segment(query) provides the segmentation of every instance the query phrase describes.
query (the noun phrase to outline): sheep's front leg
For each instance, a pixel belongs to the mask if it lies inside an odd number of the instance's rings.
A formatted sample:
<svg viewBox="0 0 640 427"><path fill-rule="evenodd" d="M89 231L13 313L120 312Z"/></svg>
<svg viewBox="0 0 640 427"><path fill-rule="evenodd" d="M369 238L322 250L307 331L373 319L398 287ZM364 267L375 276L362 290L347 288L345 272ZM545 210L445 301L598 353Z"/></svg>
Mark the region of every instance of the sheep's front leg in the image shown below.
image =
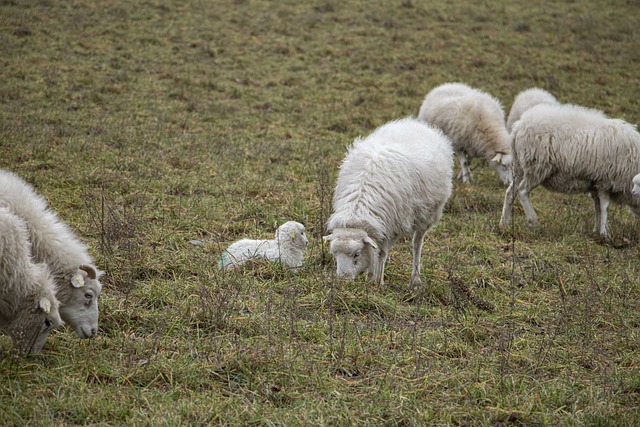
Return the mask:
<svg viewBox="0 0 640 427"><path fill-rule="evenodd" d="M384 285L384 271L386 262L388 255L388 249L383 247L384 248L379 249L379 254L377 255L377 259L372 262L368 272L368 276L370 276L372 281L380 285Z"/></svg>
<svg viewBox="0 0 640 427"><path fill-rule="evenodd" d="M505 193L505 197L503 205L502 213L500 221L500 227L504 229L510 224L515 196L515 181L512 181L507 189Z"/></svg>
<svg viewBox="0 0 640 427"><path fill-rule="evenodd" d="M417 230L413 236L413 265L411 279L411 285L415 288L420 287L422 283L420 276L420 266L422 246L426 232L425 230Z"/></svg>
<svg viewBox="0 0 640 427"><path fill-rule="evenodd" d="M529 226L536 226L538 223L537 215L531 203L529 196L530 192L532 189L525 176L520 182L518 189L518 193L520 202L525 212L527 220Z"/></svg>
<svg viewBox="0 0 640 427"><path fill-rule="evenodd" d="M597 200L598 198L600 203L596 207L596 219L599 215L599 222L600 223L596 222L596 226L598 226L600 235L605 239L609 239L608 220L608 208L610 201L610 197L607 191L598 190Z"/></svg>
<svg viewBox="0 0 640 427"><path fill-rule="evenodd" d="M469 161L463 151L456 151L457 158L460 164L461 170L457 177L458 179L462 179L462 182L466 184L470 182L472 178L472 174L469 165Z"/></svg>
<svg viewBox="0 0 640 427"><path fill-rule="evenodd" d="M594 223L593 232L599 232L600 230L601 225L600 204L600 199L597 191L593 191L589 193L591 198L594 204Z"/></svg>

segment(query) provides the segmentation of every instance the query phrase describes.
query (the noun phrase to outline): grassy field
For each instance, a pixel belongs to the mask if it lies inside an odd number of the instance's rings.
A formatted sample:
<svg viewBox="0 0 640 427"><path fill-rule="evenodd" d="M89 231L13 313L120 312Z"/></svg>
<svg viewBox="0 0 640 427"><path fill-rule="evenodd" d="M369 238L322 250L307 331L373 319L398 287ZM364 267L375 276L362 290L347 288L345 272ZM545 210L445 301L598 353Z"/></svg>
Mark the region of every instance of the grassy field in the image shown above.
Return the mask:
<svg viewBox="0 0 640 427"><path fill-rule="evenodd" d="M518 205L513 229L502 233L497 227L505 189L483 163L474 162L475 184L464 187L457 183L440 225L426 239L422 260L424 289L410 290L411 249L405 240L392 249L384 288L359 280L347 283L334 280L330 255L321 242L338 167L349 143L390 120L416 114L424 95L437 84L460 80L494 94L508 109L517 92L536 85L551 91L560 101L586 105L636 124L640 117L640 6L638 0L532 1L517 0L472 2L400 0L385 1L149 0L0 0L0 167L14 171L33 184L90 247L99 267L105 272L99 337L81 342L69 328L53 332L39 357L17 357L7 336L0 336L0 425L455 425L464 426L551 425L640 426L640 222L622 206L609 209L613 242L604 242L593 233L592 203L587 196L563 196L538 189L531 197L542 225L529 230ZM311 240L303 270L297 275L263 263L229 274L217 271L219 252L240 237L270 238L277 226L288 219L306 224Z"/></svg>

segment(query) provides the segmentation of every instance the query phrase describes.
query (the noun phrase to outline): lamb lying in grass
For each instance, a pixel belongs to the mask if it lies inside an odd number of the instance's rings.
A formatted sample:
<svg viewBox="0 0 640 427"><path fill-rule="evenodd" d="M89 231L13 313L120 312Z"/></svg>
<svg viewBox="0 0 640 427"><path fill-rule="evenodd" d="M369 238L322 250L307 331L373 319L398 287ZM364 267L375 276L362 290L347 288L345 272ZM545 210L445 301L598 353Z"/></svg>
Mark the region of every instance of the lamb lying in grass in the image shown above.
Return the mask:
<svg viewBox="0 0 640 427"><path fill-rule="evenodd" d="M233 268L241 265L252 259L264 259L274 262L279 262L285 267L295 272L302 264L304 256L304 250L308 244L308 240L305 234L305 227L300 223L293 221L289 221L280 226L276 231L274 240L261 240L243 239L233 243L221 254L221 259L219 263L219 269Z"/></svg>

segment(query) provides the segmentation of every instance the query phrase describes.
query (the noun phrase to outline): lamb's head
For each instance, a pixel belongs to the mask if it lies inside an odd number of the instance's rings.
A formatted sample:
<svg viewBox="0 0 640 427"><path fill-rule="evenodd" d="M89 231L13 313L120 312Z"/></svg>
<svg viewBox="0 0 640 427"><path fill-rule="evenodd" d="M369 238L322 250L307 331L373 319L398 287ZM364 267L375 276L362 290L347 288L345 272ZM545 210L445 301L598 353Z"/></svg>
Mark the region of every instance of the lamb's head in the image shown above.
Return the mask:
<svg viewBox="0 0 640 427"><path fill-rule="evenodd" d="M326 241L330 242L330 251L336 261L337 276L341 278L355 279L358 274L369 270L372 265L377 261L378 251L377 253L378 246L364 230L349 228L334 229L331 233L323 238Z"/></svg>
<svg viewBox="0 0 640 427"><path fill-rule="evenodd" d="M512 177L511 166L513 160L512 155L508 153L496 152L495 156L489 161L489 167L496 172L499 176L502 182L506 185L510 185L512 181Z"/></svg>
<svg viewBox="0 0 640 427"><path fill-rule="evenodd" d="M632 190L631 192L634 197L640 197L640 174L639 174L635 176L634 177L632 181Z"/></svg>
<svg viewBox="0 0 640 427"><path fill-rule="evenodd" d="M309 242L305 232L305 228L303 224L293 221L288 221L280 226L276 231L275 237L277 241L284 245L290 245L296 248L304 250Z"/></svg>
<svg viewBox="0 0 640 427"><path fill-rule="evenodd" d="M65 293L67 297L62 303L60 307L60 314L63 320L73 328L79 338L92 338L97 334L98 328L98 299L101 293L102 287L99 279L102 274L93 265L80 265L75 273L71 276L69 285L68 285L70 293Z"/></svg>
<svg viewBox="0 0 640 427"><path fill-rule="evenodd" d="M19 352L23 354L39 354L50 332L63 323L59 313L59 303L55 296L53 281L45 264L37 264L34 276L38 291L35 295L30 296L20 309L7 328L7 333L12 339Z"/></svg>

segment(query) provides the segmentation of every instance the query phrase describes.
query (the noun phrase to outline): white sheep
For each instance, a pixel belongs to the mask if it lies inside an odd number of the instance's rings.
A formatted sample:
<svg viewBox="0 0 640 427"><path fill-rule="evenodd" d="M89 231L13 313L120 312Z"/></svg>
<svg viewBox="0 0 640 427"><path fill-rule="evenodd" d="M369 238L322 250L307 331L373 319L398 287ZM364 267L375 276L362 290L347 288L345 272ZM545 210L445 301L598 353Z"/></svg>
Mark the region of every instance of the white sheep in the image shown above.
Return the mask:
<svg viewBox="0 0 640 427"><path fill-rule="evenodd" d="M559 104L556 98L550 93L540 88L530 88L519 93L514 100L508 117L506 126L509 133L512 131L513 125L517 120L519 120L523 113L534 106L540 104L546 104L555 105Z"/></svg>
<svg viewBox="0 0 640 427"><path fill-rule="evenodd" d="M102 274L96 268L86 246L78 240L69 226L60 220L56 213L49 209L44 198L36 193L33 187L17 176L7 171L0 170L0 205L8 208L15 214L25 220L29 233L29 237L32 245L33 257L36 262L47 263L56 283L56 296L60 303L60 315L65 323L69 324L79 338L90 338L96 335L98 330L98 301L102 288L99 278Z"/></svg>
<svg viewBox="0 0 640 427"><path fill-rule="evenodd" d="M640 199L632 197L630 183L640 170L640 135L634 126L622 120L608 118L602 112L573 105L538 105L526 111L514 125L512 133L512 144L514 183L510 185L506 192L500 225L504 228L510 224L515 190L517 185L518 195L530 225L537 225L537 216L530 202L529 193L540 184L551 191L565 193L589 193L594 201L595 213L595 230L608 239L607 210L610 201L629 206L636 214L640 214Z"/></svg>
<svg viewBox="0 0 640 427"><path fill-rule="evenodd" d="M58 301L55 297L55 288L47 266L34 263L31 258L31 247L26 226L23 220L4 208L0 208L0 329L11 337L17 350L24 354L39 354L51 330L61 324Z"/></svg>
<svg viewBox="0 0 640 427"><path fill-rule="evenodd" d="M426 95L419 111L418 118L439 127L452 140L453 148L461 166L461 171L458 177L465 183L471 182L472 174L468 164L473 158L482 157L486 159L490 168L496 172L504 184L508 184L511 179L510 166L511 158L510 154L509 137L505 124L504 112L500 102L495 98L487 93L462 83L446 83L433 89Z"/></svg>
<svg viewBox="0 0 640 427"><path fill-rule="evenodd" d="M386 123L364 139L358 138L349 149L340 169L333 198L333 213L326 224L329 234L323 240L330 242L330 251L336 260L337 276L353 279L361 272L367 272L367 277L380 285L384 284L384 268L390 249L401 236L413 235L413 264L411 282L413 286L420 286L420 264L422 245L426 232L437 224L441 217L443 209L452 192L453 150L450 141L440 130L412 117Z"/></svg>
<svg viewBox="0 0 640 427"><path fill-rule="evenodd" d="M231 268L239 266L251 259L265 259L272 262L279 262L285 267L295 272L302 266L304 255L304 251L309 242L305 232L305 228L303 224L293 221L288 221L281 225L275 232L275 239L271 240L263 240L243 239L235 242L222 252L219 267L221 269Z"/></svg>
<svg viewBox="0 0 640 427"><path fill-rule="evenodd" d="M632 195L636 197L640 197L640 174L639 174L635 176L634 177L632 181L632 192L631 190Z"/></svg>

